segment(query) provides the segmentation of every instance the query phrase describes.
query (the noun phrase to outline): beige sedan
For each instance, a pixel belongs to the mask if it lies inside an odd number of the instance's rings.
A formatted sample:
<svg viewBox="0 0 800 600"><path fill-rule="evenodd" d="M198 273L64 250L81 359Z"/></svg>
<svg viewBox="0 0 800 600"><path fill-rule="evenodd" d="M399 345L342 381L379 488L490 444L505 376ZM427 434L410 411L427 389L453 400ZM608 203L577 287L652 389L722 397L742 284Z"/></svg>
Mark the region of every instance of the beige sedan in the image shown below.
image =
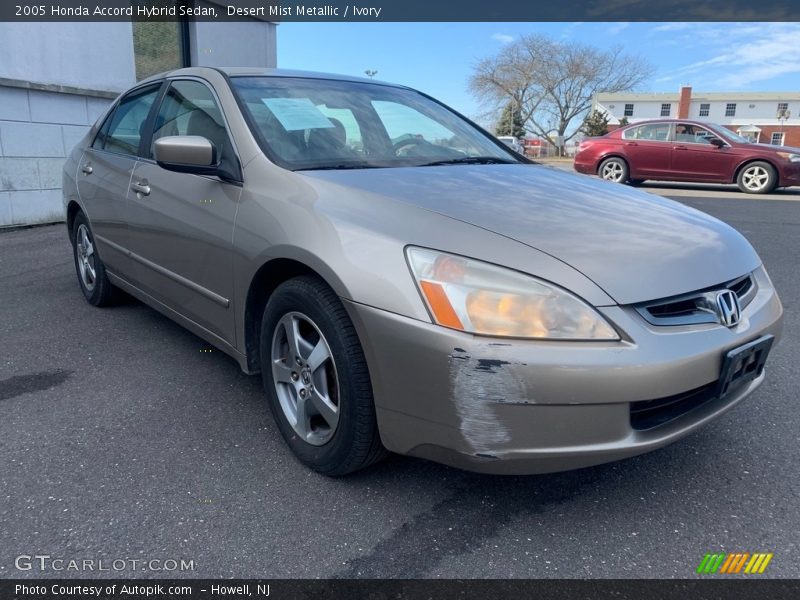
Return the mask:
<svg viewBox="0 0 800 600"><path fill-rule="evenodd" d="M285 441L302 462L323 474L342 475L370 465L389 451L432 459L472 470L501 473L533 473L577 468L647 452L687 435L747 397L765 380L767 355L781 331L782 307L760 258L742 235L714 218L674 202L625 187L532 164L473 123L428 96L405 87L333 75L249 69L190 68L147 79L120 96L71 153L64 169L64 203L80 291L93 306L111 305L120 289L133 295L233 357L246 373L261 374L267 401Z"/></svg>

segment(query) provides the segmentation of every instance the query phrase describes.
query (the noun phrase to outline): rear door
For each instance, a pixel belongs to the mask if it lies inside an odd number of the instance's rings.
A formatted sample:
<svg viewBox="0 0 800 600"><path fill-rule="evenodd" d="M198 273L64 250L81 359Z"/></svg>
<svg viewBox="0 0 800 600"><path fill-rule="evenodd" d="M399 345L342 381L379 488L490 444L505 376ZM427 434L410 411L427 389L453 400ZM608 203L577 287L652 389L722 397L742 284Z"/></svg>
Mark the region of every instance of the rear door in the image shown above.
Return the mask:
<svg viewBox="0 0 800 600"><path fill-rule="evenodd" d="M714 182L730 182L737 159L733 150L727 143L721 148L708 143L710 138L718 136L709 130L694 123L676 123L672 149L672 169L677 178L690 180Z"/></svg>
<svg viewBox="0 0 800 600"><path fill-rule="evenodd" d="M92 143L82 156L78 173L78 192L90 222L97 245L97 251L110 271L124 277L130 270L130 258L126 255L130 245L126 217L129 184L136 163L142 127L156 99L161 83L134 90L127 94L109 114Z"/></svg>
<svg viewBox="0 0 800 600"><path fill-rule="evenodd" d="M152 134L146 141L147 147L132 176L128 215L131 249L137 256L135 268L137 284L154 298L230 344L234 345L232 243L234 222L242 189L240 184L221 180L217 177L174 172L162 168L152 158L152 142L163 136L198 135L207 138L215 145L219 159L235 172L240 172L238 159L216 95L205 81L189 78L172 80L155 115Z"/></svg>
<svg viewBox="0 0 800 600"><path fill-rule="evenodd" d="M671 166L670 122L650 123L627 129L623 134L622 141L624 153L630 168L630 178L635 179L643 179L652 178L656 179L669 178Z"/></svg>

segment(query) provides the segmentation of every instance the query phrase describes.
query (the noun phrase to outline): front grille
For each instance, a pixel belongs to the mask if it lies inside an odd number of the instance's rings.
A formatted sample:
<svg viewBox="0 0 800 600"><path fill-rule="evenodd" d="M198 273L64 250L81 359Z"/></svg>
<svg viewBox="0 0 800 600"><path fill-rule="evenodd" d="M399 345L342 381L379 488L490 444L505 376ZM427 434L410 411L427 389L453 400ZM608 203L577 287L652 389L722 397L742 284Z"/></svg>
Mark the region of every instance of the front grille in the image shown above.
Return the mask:
<svg viewBox="0 0 800 600"><path fill-rule="evenodd" d="M686 325L706 323L720 323L715 306L717 293L726 289L733 291L738 296L740 307L743 309L751 302L757 291L755 281L751 274L744 276L715 287L670 298L644 303L634 307L650 324L666 326Z"/></svg>
<svg viewBox="0 0 800 600"><path fill-rule="evenodd" d="M739 298L741 303L742 299L747 297L749 292L753 287L753 282L752 277L748 275L745 277L728 284L728 288L736 294Z"/></svg>
<svg viewBox="0 0 800 600"><path fill-rule="evenodd" d="M680 394L658 399L631 403L630 416L632 428L636 430L645 430L657 427L683 415L715 398L717 389L717 382L712 383Z"/></svg>

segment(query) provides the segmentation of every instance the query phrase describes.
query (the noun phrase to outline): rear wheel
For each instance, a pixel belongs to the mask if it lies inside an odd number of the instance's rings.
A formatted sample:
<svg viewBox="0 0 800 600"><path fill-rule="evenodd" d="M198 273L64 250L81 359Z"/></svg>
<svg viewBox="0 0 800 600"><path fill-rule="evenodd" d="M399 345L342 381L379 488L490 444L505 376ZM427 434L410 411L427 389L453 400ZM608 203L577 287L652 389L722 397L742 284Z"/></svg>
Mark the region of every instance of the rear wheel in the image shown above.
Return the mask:
<svg viewBox="0 0 800 600"><path fill-rule="evenodd" d="M740 171L737 177L737 184L740 190L746 193L761 194L768 193L775 189L777 182L777 175L773 166L767 162L759 161L755 161L744 166Z"/></svg>
<svg viewBox="0 0 800 600"><path fill-rule="evenodd" d="M79 212L75 218L72 233L73 254L79 283L84 296L89 303L97 307L112 305L119 296L119 290L109 281L104 264L98 255L93 235L87 219L83 213Z"/></svg>
<svg viewBox="0 0 800 600"><path fill-rule="evenodd" d="M604 180L622 184L628 180L629 170L628 166L625 160L617 157L613 157L605 160L600 164L598 171L599 176Z"/></svg>
<svg viewBox="0 0 800 600"><path fill-rule="evenodd" d="M261 353L262 379L273 415L284 439L296 456L309 467L321 473L333 476L344 475L368 466L383 457L386 453L379 438L370 378L364 356L354 327L336 294L317 277L303 276L285 282L276 289L264 310L261 334Z"/></svg>

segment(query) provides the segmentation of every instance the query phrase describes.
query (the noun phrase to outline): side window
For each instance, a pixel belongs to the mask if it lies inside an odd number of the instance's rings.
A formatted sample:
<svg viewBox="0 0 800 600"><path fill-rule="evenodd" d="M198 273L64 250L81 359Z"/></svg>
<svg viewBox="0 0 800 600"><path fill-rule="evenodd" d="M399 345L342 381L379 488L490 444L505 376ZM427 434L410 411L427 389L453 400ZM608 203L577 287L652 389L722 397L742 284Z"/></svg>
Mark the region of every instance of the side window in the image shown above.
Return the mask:
<svg viewBox="0 0 800 600"><path fill-rule="evenodd" d="M677 123L675 130L675 138L676 142L709 144L709 138L714 136L707 130L692 124Z"/></svg>
<svg viewBox="0 0 800 600"><path fill-rule="evenodd" d="M98 135L96 142L102 138L102 148L107 151L133 156L137 156L143 129L151 107L157 97L160 85L136 91L122 99L112 115L105 135Z"/></svg>
<svg viewBox="0 0 800 600"><path fill-rule="evenodd" d="M114 109L112 109L106 117L95 138L91 145L92 148L103 149L106 142L108 136L108 132L114 113Z"/></svg>
<svg viewBox="0 0 800 600"><path fill-rule="evenodd" d="M152 141L167 136L190 135L204 137L214 144L219 162L232 158L232 147L224 123L221 111L210 89L204 84L198 81L181 80L172 82L162 102L156 117ZM152 146L149 154L152 156Z"/></svg>
<svg viewBox="0 0 800 600"><path fill-rule="evenodd" d="M625 131L623 135L624 139L640 140L647 141L668 141L670 125L666 123L657 123L655 124L649 124L631 128Z"/></svg>

